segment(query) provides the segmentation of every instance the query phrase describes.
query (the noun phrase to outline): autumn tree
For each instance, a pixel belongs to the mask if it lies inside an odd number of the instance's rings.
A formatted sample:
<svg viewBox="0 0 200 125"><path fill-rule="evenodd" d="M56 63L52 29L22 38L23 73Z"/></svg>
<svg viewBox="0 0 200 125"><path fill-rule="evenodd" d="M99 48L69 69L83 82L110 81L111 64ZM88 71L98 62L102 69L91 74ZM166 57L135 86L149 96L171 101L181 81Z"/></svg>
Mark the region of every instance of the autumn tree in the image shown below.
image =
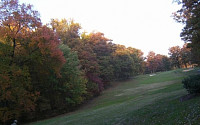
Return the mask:
<svg viewBox="0 0 200 125"><path fill-rule="evenodd" d="M191 49L187 47L187 44L184 44L182 48L178 46L174 46L169 49L169 53L172 65L173 66L177 68L181 68L183 67L187 68L188 65L191 65L192 59L191 53Z"/></svg>
<svg viewBox="0 0 200 125"><path fill-rule="evenodd" d="M96 55L97 60L99 67L100 73L99 75L102 80L105 88L113 79L114 77L113 71L114 71L112 63L112 56L111 58L112 52L114 52L113 48L113 44L110 39L106 38L103 33L98 32L94 32L87 35L82 34L82 39L85 39L85 43L86 41L90 46Z"/></svg>
<svg viewBox="0 0 200 125"><path fill-rule="evenodd" d="M52 19L50 24L51 24L52 29L56 32L63 43L67 45L71 48L77 47L76 46L76 44L79 44L80 35L79 31L81 28L80 24L75 22L73 19L69 20L64 19L60 20L56 19Z"/></svg>
<svg viewBox="0 0 200 125"><path fill-rule="evenodd" d="M17 49L18 46L22 46L27 43L22 42L25 37L29 37L31 32L36 30L37 28L41 26L41 24L38 12L33 10L31 5L20 4L19 5L18 0L3 0L0 4L0 37L5 40L4 42L12 47L11 54L10 52L11 59L9 64L12 65L12 64L15 60L15 56Z"/></svg>
<svg viewBox="0 0 200 125"><path fill-rule="evenodd" d="M103 33L95 32L88 34L84 33L80 33L81 26L73 20L68 20L64 19L60 21L56 19L52 19L50 25L42 25L37 11L33 10L31 5L19 4L18 0L2 0L0 4L0 88L0 124L5 124L14 119L28 120L29 119L70 111L75 108L86 100L91 98L100 94L103 90L112 80L127 79L138 74L143 72L143 53L139 50L131 47L127 48L122 45L116 45L109 39L105 37Z"/></svg>
<svg viewBox="0 0 200 125"><path fill-rule="evenodd" d="M60 42L56 34L49 28L45 26L41 26L43 27L39 28L31 35L28 46L25 50L25 54L28 59L26 59L25 64L29 67L31 79L32 84L34 89L40 92L40 96L38 100L37 101L38 109L36 110L40 111L42 110L43 104L48 104L50 108L48 109L54 109L55 107L55 103L56 97L53 95L57 95L57 87L59 86L58 79L62 77L61 72L62 66L66 63L66 59L64 58L63 53L59 48Z"/></svg>
<svg viewBox="0 0 200 125"><path fill-rule="evenodd" d="M4 0L0 2L0 59L1 57L0 66L1 64L0 73L1 80L0 83L0 122L6 122L12 119L16 119L20 117L25 113L33 111L35 108L35 102L37 97L39 93L33 89L31 82L31 78L28 67L24 65L17 65L22 62L18 59L19 53L23 50L22 48L28 43L23 40L29 37L31 33L41 26L40 18L37 11L32 10L32 5L19 4L17 0Z"/></svg>
<svg viewBox="0 0 200 125"><path fill-rule="evenodd" d="M169 53L168 53L170 56L171 62L173 67L174 66L176 68L181 68L181 48L178 46L174 46L169 48Z"/></svg>
<svg viewBox="0 0 200 125"><path fill-rule="evenodd" d="M58 47L60 43L59 39L56 35L52 30L45 26L41 26L41 24L38 12L33 10L31 5L19 4L17 0L6 0L1 2L0 11L1 16L0 19L0 33L1 31L0 37L1 47L0 53L1 53L0 57L3 61L1 62L1 66L7 68L1 68L0 70L1 78L6 80L2 80L1 87L2 90L0 108L4 108L0 114L4 116L1 120L4 122L15 118L16 119L24 115L24 113L32 112L35 109L36 101L38 102L38 98L45 97L45 94L49 96L55 92L54 88L56 84L55 80L61 76L60 71L62 67L65 62L62 51ZM4 96L8 97L10 98L5 98ZM8 92L11 96L9 97ZM49 98L50 100L53 98Z"/></svg>
<svg viewBox="0 0 200 125"><path fill-rule="evenodd" d="M158 63L155 57L156 57L156 56L155 52L151 51L150 51L147 56L147 66L148 70L152 73L156 72L158 65Z"/></svg>
<svg viewBox="0 0 200 125"><path fill-rule="evenodd" d="M54 19L52 20L51 21L51 25L52 29L56 32L61 40L62 43L70 47L72 51L77 52L78 56L79 61L80 59L80 64L81 68L80 68L83 72L88 80L87 84L86 85L87 91L88 93L86 94L87 98L93 97L95 95L99 95L100 93L103 89L103 84L101 79L99 76L100 71L99 70L99 65L97 61L96 55L88 42L88 37L85 36L85 37L80 38L79 30L81 28L79 24L74 22L73 20L67 21L66 19L62 19L61 21Z"/></svg>

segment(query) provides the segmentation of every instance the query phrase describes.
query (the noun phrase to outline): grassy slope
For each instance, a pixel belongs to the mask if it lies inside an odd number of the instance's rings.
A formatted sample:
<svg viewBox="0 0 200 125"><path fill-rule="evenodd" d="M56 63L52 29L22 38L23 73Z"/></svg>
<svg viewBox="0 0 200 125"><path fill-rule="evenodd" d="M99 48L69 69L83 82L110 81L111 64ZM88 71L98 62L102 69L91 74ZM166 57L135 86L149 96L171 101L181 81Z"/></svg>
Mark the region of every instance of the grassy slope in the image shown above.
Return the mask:
<svg viewBox="0 0 200 125"><path fill-rule="evenodd" d="M33 123L30 125L93 125L128 124L132 125L133 124L139 125L137 124L170 124L197 124L200 120L200 98L198 97L187 101L181 102L179 101L180 97L188 93L182 88L181 80L185 77L196 72L197 71L184 72L183 74L182 70L174 70L176 71L171 71L159 73L155 76L143 75L136 77L135 79L120 83L114 83L118 85L103 92L103 94L97 98L96 98L80 109L72 113L60 116L54 118Z"/></svg>

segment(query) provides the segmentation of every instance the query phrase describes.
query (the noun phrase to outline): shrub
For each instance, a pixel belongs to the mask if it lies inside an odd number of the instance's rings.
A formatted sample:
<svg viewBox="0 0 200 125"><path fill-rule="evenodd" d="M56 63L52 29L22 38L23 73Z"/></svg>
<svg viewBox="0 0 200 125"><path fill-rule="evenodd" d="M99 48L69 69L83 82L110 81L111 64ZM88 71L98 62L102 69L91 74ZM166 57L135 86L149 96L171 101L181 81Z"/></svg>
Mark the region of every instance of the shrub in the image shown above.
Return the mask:
<svg viewBox="0 0 200 125"><path fill-rule="evenodd" d="M183 85L184 88L191 94L195 94L200 93L200 75L194 75L190 76L186 78L182 81Z"/></svg>

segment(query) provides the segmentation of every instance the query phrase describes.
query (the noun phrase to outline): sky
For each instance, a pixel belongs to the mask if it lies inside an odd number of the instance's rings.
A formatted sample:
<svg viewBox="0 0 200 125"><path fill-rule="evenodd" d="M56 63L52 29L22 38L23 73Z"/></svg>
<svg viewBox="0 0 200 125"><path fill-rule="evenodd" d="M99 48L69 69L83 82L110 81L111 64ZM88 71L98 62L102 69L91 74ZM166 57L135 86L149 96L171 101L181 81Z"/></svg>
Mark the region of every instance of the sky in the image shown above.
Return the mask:
<svg viewBox="0 0 200 125"><path fill-rule="evenodd" d="M175 22L172 17L172 13L176 11L181 7L176 4L171 2L174 0L20 0L20 2L33 4L35 10L39 11L41 19L44 24L49 23L51 18L64 19L74 19L77 23L81 24L82 30L89 33L94 31L104 33L105 37L113 40L113 43L124 45L127 47L133 47L142 50L144 53L144 55L147 55L149 51L153 51L158 54L168 55L168 50L170 47L178 45L181 46L185 43L181 40L180 35L183 25Z"/></svg>

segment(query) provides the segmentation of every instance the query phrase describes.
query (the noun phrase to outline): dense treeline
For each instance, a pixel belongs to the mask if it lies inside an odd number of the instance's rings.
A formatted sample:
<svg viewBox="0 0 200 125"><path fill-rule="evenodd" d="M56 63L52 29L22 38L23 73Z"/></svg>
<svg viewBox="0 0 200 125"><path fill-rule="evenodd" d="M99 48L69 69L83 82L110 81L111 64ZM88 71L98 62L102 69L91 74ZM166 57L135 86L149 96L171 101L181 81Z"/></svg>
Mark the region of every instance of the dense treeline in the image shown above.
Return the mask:
<svg viewBox="0 0 200 125"><path fill-rule="evenodd" d="M52 19L49 25L42 25L38 12L33 10L31 5L19 4L17 0L2 0L0 7L0 124L9 122L14 119L18 119L22 121L34 119L38 119L48 114L56 114L70 111L72 110L85 101L100 94L104 88L108 87L111 81L127 79L143 72L144 59L142 51L131 47L127 48L122 45L116 45L109 39L105 37L103 33L95 32L88 34L84 33L80 33L81 26L73 21L64 19L62 20Z"/></svg>
<svg viewBox="0 0 200 125"><path fill-rule="evenodd" d="M193 61L192 56L191 49L186 46L188 45L187 43L183 45L183 47L178 46L174 46L169 48L169 57L165 55L157 54L154 53L156 52L150 51L148 54L145 61L146 65L145 69L145 73L153 73L163 71L167 71L173 69L182 68L186 68L195 66L195 62L194 64Z"/></svg>
<svg viewBox="0 0 200 125"><path fill-rule="evenodd" d="M13 119L17 119L23 121L38 119L51 115L55 115L76 109L79 105L96 96L100 95L103 90L110 85L111 81L121 80L125 80L142 73L152 73L162 71L166 71L175 68L188 67L192 62L191 49L186 47L186 44L181 48L177 46L169 49L170 58L164 55L156 54L153 51L148 54L146 61L141 50L134 48L112 43L111 39L105 37L103 33L98 32L86 33L87 32L80 33L81 26L73 20L68 20L64 19L60 20L56 19L52 19L48 25L42 25L38 12L32 9L32 5L19 4L18 0L2 0L0 3L0 124L10 123Z"/></svg>

